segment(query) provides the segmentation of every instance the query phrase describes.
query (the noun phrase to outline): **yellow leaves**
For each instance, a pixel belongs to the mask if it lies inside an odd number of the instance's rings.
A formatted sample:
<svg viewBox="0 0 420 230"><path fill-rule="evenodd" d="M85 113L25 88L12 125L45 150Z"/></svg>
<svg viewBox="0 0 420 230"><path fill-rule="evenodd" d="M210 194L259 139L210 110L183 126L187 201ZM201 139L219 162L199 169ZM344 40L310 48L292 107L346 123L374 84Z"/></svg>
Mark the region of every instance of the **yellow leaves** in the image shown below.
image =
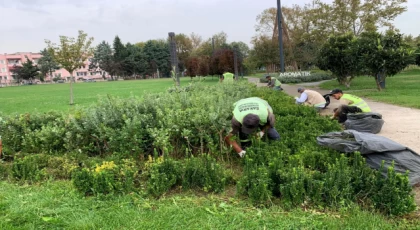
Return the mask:
<svg viewBox="0 0 420 230"><path fill-rule="evenodd" d="M95 170L96 173L99 173L105 170L112 169L114 169L116 166L114 162L115 161L109 161L111 162L104 161L101 166L96 165Z"/></svg>
<svg viewBox="0 0 420 230"><path fill-rule="evenodd" d="M158 165L163 163L164 161L164 157L162 156L155 158L154 158L150 155L149 154L148 159L145 163L145 169L148 169L152 168L153 165Z"/></svg>

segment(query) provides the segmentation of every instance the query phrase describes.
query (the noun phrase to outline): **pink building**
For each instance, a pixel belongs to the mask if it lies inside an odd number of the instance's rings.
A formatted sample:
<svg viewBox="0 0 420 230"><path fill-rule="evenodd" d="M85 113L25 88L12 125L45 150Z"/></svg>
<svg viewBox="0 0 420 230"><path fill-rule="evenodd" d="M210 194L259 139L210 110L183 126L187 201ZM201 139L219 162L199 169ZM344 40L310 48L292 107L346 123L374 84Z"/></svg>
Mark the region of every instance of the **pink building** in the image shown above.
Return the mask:
<svg viewBox="0 0 420 230"><path fill-rule="evenodd" d="M9 85L16 83L12 72L10 71L16 66L22 66L22 63L26 62L27 58L33 61L35 65L39 62L37 61L43 56L39 53L19 52L20 53L8 54L0 54L0 86ZM81 81L85 79L89 79L102 80L104 75L107 79L110 76L105 72L100 70L98 71L89 71L90 59L85 62L85 66L81 68L74 71L73 75L77 81ZM59 69L52 74L52 78L60 78L66 81L70 81L70 73L64 69ZM44 81L51 81L51 76L47 75Z"/></svg>

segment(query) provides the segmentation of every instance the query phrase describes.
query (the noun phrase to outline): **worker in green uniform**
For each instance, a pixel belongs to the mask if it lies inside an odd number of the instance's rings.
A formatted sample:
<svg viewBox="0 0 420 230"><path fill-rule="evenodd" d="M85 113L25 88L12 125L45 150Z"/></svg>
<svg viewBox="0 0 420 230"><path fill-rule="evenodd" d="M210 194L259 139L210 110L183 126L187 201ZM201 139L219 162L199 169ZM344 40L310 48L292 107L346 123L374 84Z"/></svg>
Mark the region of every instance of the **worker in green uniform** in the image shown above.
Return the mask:
<svg viewBox="0 0 420 230"><path fill-rule="evenodd" d="M231 121L232 126L232 130L230 132L225 138L226 143L234 149L242 158L245 154L245 148L251 144L249 137L251 134L255 133L261 138L267 133L268 138L272 140L280 140L280 136L274 127L275 123L275 117L272 109L268 102L260 98L256 97L252 97L250 98L242 99L234 103L233 117ZM231 138L235 135L238 135L241 145L239 146L237 142ZM257 133L258 129L261 130Z"/></svg>
<svg viewBox="0 0 420 230"><path fill-rule="evenodd" d="M335 89L330 92L330 94L334 99L339 100L341 105L338 108L334 109L334 114L332 118L332 119L336 119L338 118L339 123L344 123L347 119L347 114L350 113L364 113L371 112L371 110L367 103L361 98L354 95L349 94L345 93L340 89Z"/></svg>
<svg viewBox="0 0 420 230"><path fill-rule="evenodd" d="M282 90L281 86L281 82L277 79L275 78L273 78L269 75L267 75L266 78L268 81L268 87L273 88L273 90L277 90L281 91Z"/></svg>
<svg viewBox="0 0 420 230"><path fill-rule="evenodd" d="M233 83L234 81L234 74L229 72L225 72L223 75L223 82L229 83Z"/></svg>

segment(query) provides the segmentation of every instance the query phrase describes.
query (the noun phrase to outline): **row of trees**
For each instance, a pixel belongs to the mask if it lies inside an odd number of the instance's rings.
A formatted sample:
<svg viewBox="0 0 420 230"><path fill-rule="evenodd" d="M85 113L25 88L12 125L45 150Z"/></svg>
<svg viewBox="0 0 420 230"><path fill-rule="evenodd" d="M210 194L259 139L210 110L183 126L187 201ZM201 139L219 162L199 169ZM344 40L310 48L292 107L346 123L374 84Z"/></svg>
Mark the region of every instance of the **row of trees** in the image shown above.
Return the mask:
<svg viewBox="0 0 420 230"><path fill-rule="evenodd" d="M123 44L118 36L116 36L112 47L105 41L101 42L95 49L91 61L89 68L91 70L96 70L100 69L105 71L110 75L113 80L115 76L126 78L131 78L139 76L153 75L158 72L159 72L166 76L169 76L170 67L169 58L170 56L168 43L164 40L150 40L144 43L130 44L132 43Z"/></svg>
<svg viewBox="0 0 420 230"><path fill-rule="evenodd" d="M308 69L314 66L321 46L324 44L328 37L350 33L357 37L366 32L375 32L380 28L385 28L398 32L392 23L395 18L406 10L405 4L408 0L334 0L330 3L326 3L320 0L313 0L310 4L300 5L294 5L290 7L282 7L283 26L285 31L283 34L284 39L285 60L288 68L295 69ZM278 43L277 39L278 33L275 34L277 9L273 7L265 10L257 16L256 32L257 33L251 42L254 48L250 53L249 65L259 67L263 66L268 67L279 63L277 52L271 52L278 50ZM416 47L415 40L419 41L420 37L415 38L407 35L407 39L411 39Z"/></svg>
<svg viewBox="0 0 420 230"><path fill-rule="evenodd" d="M357 37L351 33L343 35L331 36L320 50L317 61L317 65L320 69L331 71L337 78L340 83L349 87L351 80L357 76L366 75L374 77L379 91L385 88L385 81L386 77L396 75L410 64L414 64L416 58L414 54L415 50L403 40L402 35L389 31L385 34L381 34L377 32L365 32Z"/></svg>

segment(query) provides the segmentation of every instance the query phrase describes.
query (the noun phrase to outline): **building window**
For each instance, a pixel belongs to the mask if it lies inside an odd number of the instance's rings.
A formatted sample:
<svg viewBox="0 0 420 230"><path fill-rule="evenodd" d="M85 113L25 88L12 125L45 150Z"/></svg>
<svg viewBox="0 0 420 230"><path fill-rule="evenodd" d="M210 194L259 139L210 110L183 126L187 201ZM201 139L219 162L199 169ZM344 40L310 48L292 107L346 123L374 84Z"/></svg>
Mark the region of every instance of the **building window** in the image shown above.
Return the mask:
<svg viewBox="0 0 420 230"><path fill-rule="evenodd" d="M33 59L33 63L36 64L38 64L38 60L40 59Z"/></svg>
<svg viewBox="0 0 420 230"><path fill-rule="evenodd" d="M0 60L0 64L4 64L4 60Z"/></svg>
<svg viewBox="0 0 420 230"><path fill-rule="evenodd" d="M6 73L7 72L6 69L7 68L3 68L2 67L1 72Z"/></svg>
<svg viewBox="0 0 420 230"><path fill-rule="evenodd" d="M56 78L61 78L61 73L55 73L54 76Z"/></svg>
<svg viewBox="0 0 420 230"><path fill-rule="evenodd" d="M77 76L87 76L87 72L77 72Z"/></svg>
<svg viewBox="0 0 420 230"><path fill-rule="evenodd" d="M4 76L4 79L7 80L9 78L6 76Z"/></svg>
<svg viewBox="0 0 420 230"><path fill-rule="evenodd" d="M20 60L8 60L8 64L12 65L19 64L20 64Z"/></svg>

